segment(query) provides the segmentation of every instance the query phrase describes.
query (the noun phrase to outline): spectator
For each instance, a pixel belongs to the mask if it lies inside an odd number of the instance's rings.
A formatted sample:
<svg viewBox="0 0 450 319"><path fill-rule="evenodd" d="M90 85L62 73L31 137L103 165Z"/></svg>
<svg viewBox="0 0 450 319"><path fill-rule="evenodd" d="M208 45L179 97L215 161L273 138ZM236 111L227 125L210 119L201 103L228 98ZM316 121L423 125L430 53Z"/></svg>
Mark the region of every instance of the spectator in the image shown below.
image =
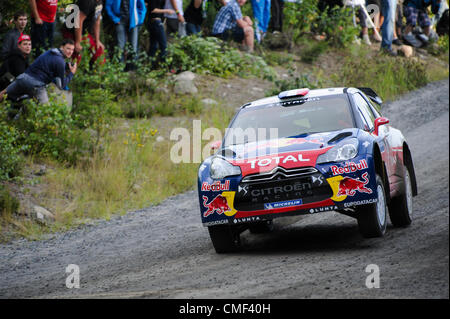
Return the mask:
<svg viewBox="0 0 450 319"><path fill-rule="evenodd" d="M149 17L147 20L147 28L149 32L150 36L150 46L148 54L150 57L154 58L159 48L159 58L153 61L154 67L159 59L159 61L164 60L167 53L167 40L162 20L164 14L173 14L176 12L171 9L164 9L165 5L165 0L150 0L149 9Z"/></svg>
<svg viewBox="0 0 450 319"><path fill-rule="evenodd" d="M358 11L359 23L361 27L361 34L363 41L366 45L371 45L371 42L368 33L368 29L366 19L368 18L364 12L365 11L361 8L359 8Z"/></svg>
<svg viewBox="0 0 450 319"><path fill-rule="evenodd" d="M22 11L14 13L14 20L15 28L7 32L5 36L3 41L3 45L0 54L0 59L3 61L11 52L15 50L17 46L17 42L20 36L23 32L27 24L27 14Z"/></svg>
<svg viewBox="0 0 450 319"><path fill-rule="evenodd" d="M377 6L377 9L374 9L373 16L373 22L376 29L378 33L374 32L373 37L376 42L380 42L383 40L382 39L379 33L380 33L381 27L380 29L383 20L381 14L381 0L367 0L367 5L369 10L371 9L370 5L373 5Z"/></svg>
<svg viewBox="0 0 450 319"><path fill-rule="evenodd" d="M166 0L164 9L168 9L172 10L176 13L171 14L167 13L164 13L164 17L166 18L166 27L168 35L176 33L179 31L179 23L184 24L185 22L183 11L183 0Z"/></svg>
<svg viewBox="0 0 450 319"><path fill-rule="evenodd" d="M29 65L28 58L32 48L30 36L22 34L18 39L17 48L10 53L3 64L0 68L0 91L4 90L13 80L21 74L25 72Z"/></svg>
<svg viewBox="0 0 450 319"><path fill-rule="evenodd" d="M395 17L396 8L397 0L382 0L382 12L384 19L382 26L382 35L381 50L386 53L392 56L396 56L397 54L392 48L392 42L394 37Z"/></svg>
<svg viewBox="0 0 450 319"><path fill-rule="evenodd" d="M232 0L222 7L217 15L213 26L212 35L220 38L225 41L229 39L230 32L236 42L241 42L249 52L253 52L254 46L254 33L251 19L247 16L243 17L240 7L246 3L246 0Z"/></svg>
<svg viewBox="0 0 450 319"><path fill-rule="evenodd" d="M104 54L104 45L100 40L101 18L101 13L103 8L103 4L102 0L78 0L76 3L80 11L78 16L78 28L69 26L67 22L64 25L62 32L63 38L74 40L75 48L73 52L72 59L76 59L79 64L81 60L81 52L83 48L81 42L86 39L89 41L89 48L92 53L90 61L91 68L97 59ZM82 37L86 32L88 32L88 36Z"/></svg>
<svg viewBox="0 0 450 319"><path fill-rule="evenodd" d="M413 35L412 31L418 22L423 31L426 36L430 36L431 25L431 21L426 11L427 7L431 5L432 12L435 14L438 13L440 5L440 0L408 0L405 4L404 14L406 18L406 26L404 30L403 38L406 42L415 47L419 47L423 44Z"/></svg>
<svg viewBox="0 0 450 319"><path fill-rule="evenodd" d="M270 28L272 32L282 32L283 22L283 16L284 0L271 0L271 11Z"/></svg>
<svg viewBox="0 0 450 319"><path fill-rule="evenodd" d="M124 51L127 38L132 47L135 60L137 58L138 48L138 36L140 27L144 22L147 9L146 8L144 0L107 0L105 5L107 13L115 25L117 43L122 55L121 61L125 62L125 56Z"/></svg>
<svg viewBox="0 0 450 319"><path fill-rule="evenodd" d="M184 16L186 23L186 29L187 35L197 34L201 31L201 27L203 20L203 9L202 4L203 0L191 0L191 1L186 10L184 14Z"/></svg>
<svg viewBox="0 0 450 319"><path fill-rule="evenodd" d="M403 0L397 0L397 4L395 22L394 35L393 44L398 45L402 45L402 43L400 39L402 33L403 25Z"/></svg>
<svg viewBox="0 0 450 319"><path fill-rule="evenodd" d="M60 89L64 88L72 79L77 69L77 64L67 64L64 59L72 56L74 49L74 41L70 39L65 39L59 49L55 48L47 51L37 58L25 72L17 77L15 81L10 84L6 89L0 92L0 102L6 92L10 99L16 100L25 94L37 98L40 103L48 103L48 97L46 89L46 85L53 81L62 83ZM66 69L66 64L68 69Z"/></svg>
<svg viewBox="0 0 450 319"><path fill-rule="evenodd" d="M256 37L259 43L263 39L267 31L269 23L270 18L270 14L271 0L252 0L253 15L256 20L256 26L255 24L256 32Z"/></svg>
<svg viewBox="0 0 450 319"><path fill-rule="evenodd" d="M52 47L53 47L53 38L55 26L55 20L57 9L58 4L58 0L28 0L31 8L31 13L32 17L31 22L31 36L33 44L34 52L34 56L39 56L42 52L40 51L45 51Z"/></svg>

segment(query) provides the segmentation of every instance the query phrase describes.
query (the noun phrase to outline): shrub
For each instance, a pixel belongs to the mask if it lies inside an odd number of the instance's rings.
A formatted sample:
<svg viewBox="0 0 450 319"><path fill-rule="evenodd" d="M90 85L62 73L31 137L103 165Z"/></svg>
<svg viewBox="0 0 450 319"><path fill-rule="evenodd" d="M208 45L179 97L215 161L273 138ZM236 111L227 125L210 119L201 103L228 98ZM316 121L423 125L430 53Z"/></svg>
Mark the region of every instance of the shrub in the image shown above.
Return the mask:
<svg viewBox="0 0 450 319"><path fill-rule="evenodd" d="M19 208L19 202L15 197L11 196L10 192L6 189L0 184L0 216L5 217L17 212Z"/></svg>
<svg viewBox="0 0 450 319"><path fill-rule="evenodd" d="M314 89L320 87L321 85L318 80L313 80L310 74L301 74L297 75L296 70L290 69L288 72L289 76L287 79L275 80L274 86L271 90L267 92L266 96L270 96L277 95L283 91L302 88L307 88Z"/></svg>
<svg viewBox="0 0 450 319"><path fill-rule="evenodd" d="M230 47L225 43L214 37L210 37L204 38L196 36L192 36L176 39L168 48L168 53L165 66L169 70L179 72L189 70L193 72L206 74L207 73L223 77L227 77L235 74L246 75L266 76L267 77L273 76L273 72L264 61L259 57L243 53L235 49Z"/></svg>
<svg viewBox="0 0 450 319"><path fill-rule="evenodd" d="M5 180L18 175L20 171L23 160L21 153L27 149L27 145L21 145L19 141L20 134L16 129L11 123L7 122L5 110L2 105L0 108L0 181Z"/></svg>

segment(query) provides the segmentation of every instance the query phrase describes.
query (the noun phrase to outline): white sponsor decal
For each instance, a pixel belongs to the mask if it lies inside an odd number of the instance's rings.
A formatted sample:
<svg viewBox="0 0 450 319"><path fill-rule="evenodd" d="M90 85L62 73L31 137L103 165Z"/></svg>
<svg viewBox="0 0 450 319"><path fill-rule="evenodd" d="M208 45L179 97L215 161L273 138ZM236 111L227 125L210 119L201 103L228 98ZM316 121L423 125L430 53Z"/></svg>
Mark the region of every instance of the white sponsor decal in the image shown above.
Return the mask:
<svg viewBox="0 0 450 319"><path fill-rule="evenodd" d="M260 167L269 166L274 160L277 165L281 163L284 164L288 162L308 162L311 160L309 159L303 159L302 154L298 154L298 156L296 157L292 155L283 156L278 156L270 158L249 160L250 161L247 162L251 164L251 168L255 168L257 166L256 165Z"/></svg>
<svg viewBox="0 0 450 319"><path fill-rule="evenodd" d="M357 201L346 203L344 203L344 207L348 208L349 207L353 206L369 204L376 203L377 201L376 197L375 199L371 199L365 200Z"/></svg>

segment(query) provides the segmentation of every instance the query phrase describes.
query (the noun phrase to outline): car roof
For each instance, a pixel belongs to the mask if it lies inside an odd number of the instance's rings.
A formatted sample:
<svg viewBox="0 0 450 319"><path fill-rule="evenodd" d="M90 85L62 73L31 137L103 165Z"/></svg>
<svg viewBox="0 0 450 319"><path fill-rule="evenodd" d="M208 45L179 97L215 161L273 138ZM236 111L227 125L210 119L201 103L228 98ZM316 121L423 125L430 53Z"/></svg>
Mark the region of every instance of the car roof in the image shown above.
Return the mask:
<svg viewBox="0 0 450 319"><path fill-rule="evenodd" d="M346 88L341 87L343 88L327 88L310 90L307 95L308 98L312 98L317 97L335 95L342 94L346 93ZM246 108L263 105L268 104L277 103L281 101L283 101L277 96L279 95L274 95L276 96L273 96L257 100L251 102L243 105L242 108Z"/></svg>

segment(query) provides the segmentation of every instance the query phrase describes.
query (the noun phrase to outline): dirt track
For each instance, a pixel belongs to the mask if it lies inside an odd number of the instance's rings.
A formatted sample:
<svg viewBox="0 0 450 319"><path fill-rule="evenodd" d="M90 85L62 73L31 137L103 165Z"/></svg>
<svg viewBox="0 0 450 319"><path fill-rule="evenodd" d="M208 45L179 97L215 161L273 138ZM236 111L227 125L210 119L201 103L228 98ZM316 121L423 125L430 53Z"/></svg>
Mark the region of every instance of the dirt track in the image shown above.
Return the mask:
<svg viewBox="0 0 450 319"><path fill-rule="evenodd" d="M160 205L62 234L55 235L50 239L37 242L17 241L0 247L0 298L108 297L185 298L449 298L449 96L449 80L430 84L419 90L406 95L399 100L385 105L383 114L389 118L393 126L402 130L410 145L418 179L419 194L414 200L414 219L410 228L394 229L389 223L386 237L376 239L363 239L359 234L356 220L333 212L312 215L294 224L276 227L273 233L262 235L250 235L248 231L242 234L245 248L241 253L222 255L215 254L207 230L201 225L196 190L170 198ZM66 266L76 263L80 268L80 289L66 289ZM368 289L365 284L367 274L364 269L370 264L377 264L380 270L380 289Z"/></svg>

